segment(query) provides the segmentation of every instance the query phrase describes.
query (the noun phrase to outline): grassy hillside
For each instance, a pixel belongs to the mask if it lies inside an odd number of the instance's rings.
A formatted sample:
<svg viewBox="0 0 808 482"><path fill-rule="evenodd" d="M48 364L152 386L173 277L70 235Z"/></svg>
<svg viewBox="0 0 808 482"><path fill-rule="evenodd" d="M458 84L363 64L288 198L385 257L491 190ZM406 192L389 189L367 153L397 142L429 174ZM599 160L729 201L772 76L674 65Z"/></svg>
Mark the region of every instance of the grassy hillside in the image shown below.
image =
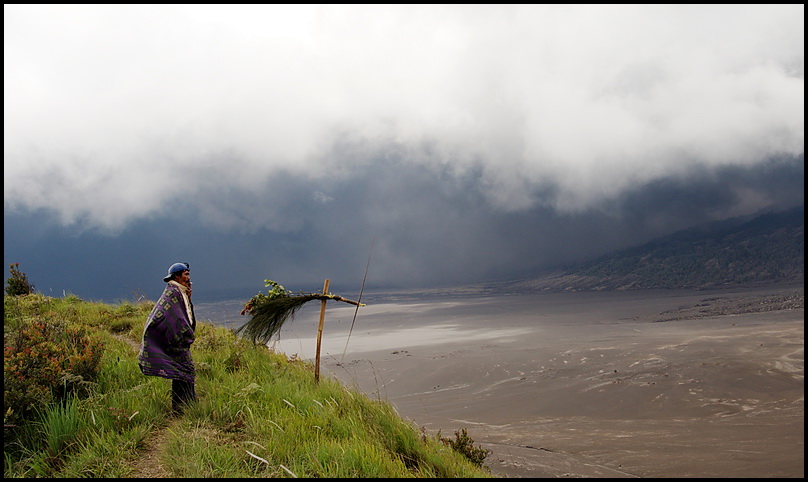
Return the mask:
<svg viewBox="0 0 808 482"><path fill-rule="evenodd" d="M197 392L200 400L181 416L171 416L168 379L142 376L135 360L139 341L151 303L111 305L87 302L71 296L60 299L31 294L4 297L4 477L418 477L492 477L482 463L487 453L475 445L461 427L452 437L426 433L402 418L384 400L373 400L326 377L314 382L313 366L241 340L227 329L200 322L192 351L197 367Z"/></svg>

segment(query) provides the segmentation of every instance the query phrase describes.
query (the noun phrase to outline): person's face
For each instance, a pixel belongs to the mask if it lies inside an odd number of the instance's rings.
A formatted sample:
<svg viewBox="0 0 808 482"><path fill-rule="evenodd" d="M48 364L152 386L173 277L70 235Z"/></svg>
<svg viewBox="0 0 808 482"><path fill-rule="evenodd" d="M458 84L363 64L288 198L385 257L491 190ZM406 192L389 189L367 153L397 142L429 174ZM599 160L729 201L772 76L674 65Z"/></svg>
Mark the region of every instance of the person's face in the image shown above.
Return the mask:
<svg viewBox="0 0 808 482"><path fill-rule="evenodd" d="M177 282L178 280L178 282L187 286L190 282L190 272L189 270L185 270L180 274L178 276Z"/></svg>

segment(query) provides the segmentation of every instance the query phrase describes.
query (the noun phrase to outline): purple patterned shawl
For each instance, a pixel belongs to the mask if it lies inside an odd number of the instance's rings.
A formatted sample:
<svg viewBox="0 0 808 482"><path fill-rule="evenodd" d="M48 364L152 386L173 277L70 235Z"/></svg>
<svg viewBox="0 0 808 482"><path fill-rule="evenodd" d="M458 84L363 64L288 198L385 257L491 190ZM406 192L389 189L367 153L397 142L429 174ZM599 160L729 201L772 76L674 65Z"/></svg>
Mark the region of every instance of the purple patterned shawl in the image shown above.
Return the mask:
<svg viewBox="0 0 808 482"><path fill-rule="evenodd" d="M193 361L191 357L190 347L194 340L195 321L193 317L193 308L192 303L187 311L184 298L180 286L174 282L169 282L147 319L144 331L142 346L138 358L138 363L143 374L184 381L193 383L195 378L195 370Z"/></svg>

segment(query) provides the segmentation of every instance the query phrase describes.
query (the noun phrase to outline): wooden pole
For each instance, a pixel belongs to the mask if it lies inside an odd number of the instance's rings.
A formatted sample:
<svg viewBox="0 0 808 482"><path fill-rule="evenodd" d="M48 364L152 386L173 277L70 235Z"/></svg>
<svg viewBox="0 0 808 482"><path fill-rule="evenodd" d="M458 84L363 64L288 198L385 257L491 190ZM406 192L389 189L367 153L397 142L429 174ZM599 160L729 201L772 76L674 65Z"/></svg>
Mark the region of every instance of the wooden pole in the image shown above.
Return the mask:
<svg viewBox="0 0 808 482"><path fill-rule="evenodd" d="M318 328L318 332L316 348L315 377L315 382L318 383L319 381L320 354L321 348L321 341L325 315L327 299L323 299L321 303L321 308ZM325 279L322 295L327 295L330 279Z"/></svg>

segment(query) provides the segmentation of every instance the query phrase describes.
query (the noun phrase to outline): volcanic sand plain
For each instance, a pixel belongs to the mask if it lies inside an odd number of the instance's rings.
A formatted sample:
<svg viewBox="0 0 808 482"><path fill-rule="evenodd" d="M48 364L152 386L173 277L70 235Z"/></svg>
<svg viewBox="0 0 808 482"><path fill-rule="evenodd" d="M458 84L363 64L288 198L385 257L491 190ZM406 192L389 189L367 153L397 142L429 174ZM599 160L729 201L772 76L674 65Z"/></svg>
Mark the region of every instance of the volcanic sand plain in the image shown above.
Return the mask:
<svg viewBox="0 0 808 482"><path fill-rule="evenodd" d="M429 297L387 297L369 301L365 307L328 305L320 349L320 371L364 392L372 398L389 401L403 417L430 434L451 438L464 427L476 446L492 451L484 461L495 476L509 477L804 477L804 291L801 287L703 291L690 290L513 294L505 295L446 294ZM274 349L315 361L318 309L307 309L284 327Z"/></svg>

